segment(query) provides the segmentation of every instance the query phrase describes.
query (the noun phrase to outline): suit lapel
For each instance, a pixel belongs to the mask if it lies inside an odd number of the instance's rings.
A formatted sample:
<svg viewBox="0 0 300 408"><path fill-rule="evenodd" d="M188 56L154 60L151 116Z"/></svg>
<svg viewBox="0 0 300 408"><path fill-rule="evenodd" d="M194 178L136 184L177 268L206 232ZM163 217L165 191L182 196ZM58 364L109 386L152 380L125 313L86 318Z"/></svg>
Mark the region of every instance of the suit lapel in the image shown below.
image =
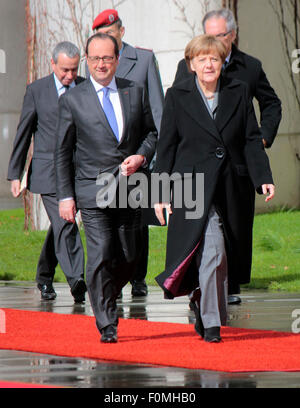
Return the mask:
<svg viewBox="0 0 300 408"><path fill-rule="evenodd" d="M241 98L241 94L242 93L238 92L239 87L239 83L222 77L221 82L219 97L219 103L215 121L217 127L220 133L231 119L240 103Z"/></svg>
<svg viewBox="0 0 300 408"><path fill-rule="evenodd" d="M116 81L119 95L122 109L123 117L123 133L120 139L120 143L122 142L126 134L130 116L130 88L126 86L122 86L122 81L120 78L116 78Z"/></svg>
<svg viewBox="0 0 300 408"><path fill-rule="evenodd" d="M54 75L55 74L50 74L48 78L49 78L48 83L49 97L50 99L49 104L52 103L57 105L58 107L58 94L55 82Z"/></svg>

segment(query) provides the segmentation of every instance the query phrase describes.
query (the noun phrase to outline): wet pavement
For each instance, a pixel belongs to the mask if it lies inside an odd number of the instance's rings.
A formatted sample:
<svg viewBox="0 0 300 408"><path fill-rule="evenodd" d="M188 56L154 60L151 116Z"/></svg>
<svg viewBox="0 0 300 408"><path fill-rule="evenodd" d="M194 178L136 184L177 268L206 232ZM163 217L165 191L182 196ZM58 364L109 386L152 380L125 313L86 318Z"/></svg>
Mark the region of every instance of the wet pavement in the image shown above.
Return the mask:
<svg viewBox="0 0 300 408"><path fill-rule="evenodd" d="M0 350L0 381L10 381L44 385L52 385L60 387L83 388L140 388L262 388L300 388L300 372L275 372L231 373L200 370L193 370L171 367L152 366L140 364L115 363L106 361L60 357L48 355L5 350ZM246 328L283 331L292 332L292 327L296 328L300 326L295 319L300 315L300 294L286 293L273 293L242 291L241 296L243 302L239 305L230 305L228 311L228 326ZM58 295L55 301L46 302L40 300L40 293L33 282L8 282L0 281L0 307L37 311L49 311L57 313L92 315L92 311L88 299L84 305L74 305L68 285L60 283L53 284ZM157 287L150 287L148 296L144 298L132 298L131 293L131 286L127 285L123 291L123 298L118 301L119 316L123 318L134 318L177 323L194 323L193 313L189 310L187 297L178 298L172 301L163 299L162 290Z"/></svg>

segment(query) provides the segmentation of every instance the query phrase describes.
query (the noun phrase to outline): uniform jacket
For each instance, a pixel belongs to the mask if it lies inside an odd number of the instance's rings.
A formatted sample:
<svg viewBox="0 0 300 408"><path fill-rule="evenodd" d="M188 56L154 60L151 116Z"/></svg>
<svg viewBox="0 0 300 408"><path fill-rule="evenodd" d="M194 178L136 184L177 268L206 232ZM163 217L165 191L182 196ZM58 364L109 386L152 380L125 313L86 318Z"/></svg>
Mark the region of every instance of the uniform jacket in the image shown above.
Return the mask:
<svg viewBox="0 0 300 408"><path fill-rule="evenodd" d="M28 188L32 193L49 194L56 193L54 163L54 155L57 137L56 130L58 119L58 95L53 74L35 81L27 86L20 118L9 164L8 173L8 180L20 179L24 168L29 147L34 136L34 148L32 160L28 172ZM84 82L84 78L78 77L76 83Z"/></svg>
<svg viewBox="0 0 300 408"><path fill-rule="evenodd" d="M273 183L269 162L263 146L247 85L243 82L221 77L218 107L215 120L211 117L197 88L194 75L175 85L167 91L165 106L162 118L161 132L157 150L157 160L154 173L161 173L191 175L194 190L196 173L204 174L204 193L201 197L204 202L203 217L196 219L187 219L186 214L188 208L184 205L180 208L175 208L172 202L172 213L169 222L165 271L155 278L169 298L190 293L198 284L198 272L193 263L193 254L200 242L210 206L214 203L223 222L230 278L239 283L248 283L250 278L252 251L252 230L254 214L254 203L255 189L260 193L262 184Z"/></svg>
<svg viewBox="0 0 300 408"><path fill-rule="evenodd" d="M262 137L267 143L267 147L271 146L276 136L281 119L281 102L274 91L269 82L259 60L241 51L233 44L230 60L224 71L223 75L229 78L235 78L247 83L249 87L249 91L252 98L256 98L258 102L261 116L260 121L260 129ZM188 70L184 59L179 62L175 79L173 85L177 83L191 75Z"/></svg>
<svg viewBox="0 0 300 408"><path fill-rule="evenodd" d="M119 78L115 78L123 110L124 126L123 134L119 142L116 138L107 120L94 87L89 79L79 86L71 90L59 99L59 115L58 138L56 153L57 193L58 199L76 196L78 208L97 208L96 197L99 188L96 184L97 176L101 173L118 168L125 158L134 154L140 154L145 156L147 161L151 162L156 146L157 132L153 120L146 92L143 87L138 86L134 82ZM72 181L72 173L70 165L74 153L75 165L75 193Z"/></svg>

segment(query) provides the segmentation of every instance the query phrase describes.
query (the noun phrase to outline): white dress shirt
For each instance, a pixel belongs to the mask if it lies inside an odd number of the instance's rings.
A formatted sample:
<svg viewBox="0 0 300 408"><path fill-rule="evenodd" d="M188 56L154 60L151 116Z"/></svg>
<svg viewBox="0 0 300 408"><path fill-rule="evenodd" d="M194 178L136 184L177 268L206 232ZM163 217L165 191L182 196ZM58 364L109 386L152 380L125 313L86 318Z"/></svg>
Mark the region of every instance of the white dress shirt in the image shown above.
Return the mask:
<svg viewBox="0 0 300 408"><path fill-rule="evenodd" d="M55 74L56 73L53 73L56 87L58 94L59 98L62 94L64 94L66 90L65 86L61 83ZM71 88L75 87L76 85L74 81L68 86Z"/></svg>
<svg viewBox="0 0 300 408"><path fill-rule="evenodd" d="M124 124L123 115L120 99L116 83L115 77L114 76L111 82L107 87L108 89L109 87L109 97L114 109L115 114L118 126L119 136L120 140L121 140L123 133ZM99 101L102 107L103 107L103 93L102 89L105 87L103 86L94 80L92 76L90 76L90 79L97 93Z"/></svg>

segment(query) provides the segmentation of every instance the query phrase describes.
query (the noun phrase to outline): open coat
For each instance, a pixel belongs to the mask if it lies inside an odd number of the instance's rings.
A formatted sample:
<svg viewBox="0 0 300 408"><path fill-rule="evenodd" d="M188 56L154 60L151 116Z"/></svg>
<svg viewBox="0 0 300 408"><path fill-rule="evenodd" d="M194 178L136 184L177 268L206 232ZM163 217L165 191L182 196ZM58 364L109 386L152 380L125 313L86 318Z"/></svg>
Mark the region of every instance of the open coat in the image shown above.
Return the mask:
<svg viewBox="0 0 300 408"><path fill-rule="evenodd" d="M188 294L198 286L198 272L193 261L193 254L200 243L210 206L214 203L223 222L228 262L228 275L238 283L247 283L250 279L252 252L252 230L253 226L255 190L261 194L261 184L273 184L269 161L264 149L250 96L246 84L235 79L221 78L218 108L215 120L211 117L197 88L194 75L172 87L167 91L158 146L155 173L190 174L195 188L196 173L204 174L204 208L203 215L197 219L187 219L186 214L191 209L185 208L184 201L182 208L175 208L171 200L173 214L170 217L168 233L165 271L156 278L159 285L164 289L166 297L170 298ZM172 200L176 199L173 193Z"/></svg>

